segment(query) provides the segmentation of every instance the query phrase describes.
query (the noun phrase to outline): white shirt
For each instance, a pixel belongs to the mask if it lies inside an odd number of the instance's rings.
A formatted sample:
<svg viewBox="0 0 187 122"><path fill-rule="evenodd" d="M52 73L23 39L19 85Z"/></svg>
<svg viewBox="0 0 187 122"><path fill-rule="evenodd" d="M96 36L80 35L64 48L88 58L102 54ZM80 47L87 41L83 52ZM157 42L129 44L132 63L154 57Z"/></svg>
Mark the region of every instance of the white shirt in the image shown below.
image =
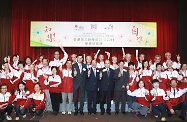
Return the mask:
<svg viewBox="0 0 187 122"><path fill-rule="evenodd" d="M97 63L97 68L104 68L105 67L104 64L104 60L103 62Z"/></svg>
<svg viewBox="0 0 187 122"><path fill-rule="evenodd" d="M65 52L64 51L64 56L61 60L53 58L55 59L52 61L51 60L49 64L50 68L52 66L57 66L58 67L65 64L68 58L68 54Z"/></svg>

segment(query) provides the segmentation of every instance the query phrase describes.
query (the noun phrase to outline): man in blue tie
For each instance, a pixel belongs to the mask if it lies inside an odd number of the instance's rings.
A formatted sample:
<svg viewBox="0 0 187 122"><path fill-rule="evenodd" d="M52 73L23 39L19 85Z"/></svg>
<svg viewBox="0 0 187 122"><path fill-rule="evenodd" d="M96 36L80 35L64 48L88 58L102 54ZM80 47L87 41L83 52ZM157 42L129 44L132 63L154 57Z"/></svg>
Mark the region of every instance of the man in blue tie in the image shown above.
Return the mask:
<svg viewBox="0 0 187 122"><path fill-rule="evenodd" d="M90 115L92 113L97 114L96 109L97 94L98 88L99 72L100 71L96 69L97 62L94 60L92 60L92 64L91 65L92 67L88 69L88 79L86 81L86 88L88 99L88 114Z"/></svg>
<svg viewBox="0 0 187 122"><path fill-rule="evenodd" d="M100 99L100 103L101 115L104 115L105 110L104 107L104 103L107 97L107 107L106 111L108 115L111 115L111 98L112 92L114 88L114 79L113 81L114 74L114 70L110 68L110 62L111 61L107 60L105 62L105 67L100 70L99 79L100 79L99 83Z"/></svg>

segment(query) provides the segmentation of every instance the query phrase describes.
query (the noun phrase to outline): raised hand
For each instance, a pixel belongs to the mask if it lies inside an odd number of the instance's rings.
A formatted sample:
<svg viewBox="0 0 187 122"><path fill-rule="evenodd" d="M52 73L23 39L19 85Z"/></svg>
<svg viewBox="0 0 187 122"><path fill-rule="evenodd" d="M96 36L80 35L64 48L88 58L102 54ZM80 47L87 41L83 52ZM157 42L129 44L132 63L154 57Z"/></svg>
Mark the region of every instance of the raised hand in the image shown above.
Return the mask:
<svg viewBox="0 0 187 122"><path fill-rule="evenodd" d="M4 62L7 62L7 57L4 57Z"/></svg>
<svg viewBox="0 0 187 122"><path fill-rule="evenodd" d="M61 49L64 53L65 50L63 46L61 44L60 46Z"/></svg>
<svg viewBox="0 0 187 122"><path fill-rule="evenodd" d="M19 55L17 55L17 60L19 60Z"/></svg>

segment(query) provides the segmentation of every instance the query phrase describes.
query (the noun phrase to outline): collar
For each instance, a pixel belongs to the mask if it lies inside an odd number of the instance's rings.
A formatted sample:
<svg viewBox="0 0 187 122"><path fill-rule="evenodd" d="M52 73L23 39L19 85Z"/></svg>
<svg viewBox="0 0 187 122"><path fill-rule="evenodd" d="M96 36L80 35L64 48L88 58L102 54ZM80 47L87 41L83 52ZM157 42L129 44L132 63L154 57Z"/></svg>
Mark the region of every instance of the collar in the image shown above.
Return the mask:
<svg viewBox="0 0 187 122"><path fill-rule="evenodd" d="M54 61L59 61L59 59L55 59L54 57Z"/></svg>

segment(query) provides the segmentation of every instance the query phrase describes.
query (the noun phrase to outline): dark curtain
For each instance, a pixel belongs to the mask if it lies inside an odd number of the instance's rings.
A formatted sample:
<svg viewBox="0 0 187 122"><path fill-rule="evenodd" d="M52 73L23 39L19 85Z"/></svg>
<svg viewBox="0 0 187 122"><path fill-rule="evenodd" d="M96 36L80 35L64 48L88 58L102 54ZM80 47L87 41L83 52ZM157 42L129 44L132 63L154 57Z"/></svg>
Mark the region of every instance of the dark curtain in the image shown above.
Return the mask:
<svg viewBox="0 0 187 122"><path fill-rule="evenodd" d="M178 9L179 8L178 12L179 10L178 19L178 52L180 53L181 57L183 57L181 61L186 63L187 61L187 50L186 52L187 46L187 17L186 13L187 9L187 0L179 0L179 2L178 7L179 5Z"/></svg>
<svg viewBox="0 0 187 122"><path fill-rule="evenodd" d="M11 54L18 53L21 59L28 55L35 59L41 54L44 54L47 58L52 59L53 57L53 52L56 50L61 50L58 48L36 48L30 47L30 22L33 21L88 21L101 22L105 21L124 22L157 22L157 48L129 48L125 48L125 52L133 54L133 59L135 59L135 50L139 49L139 53L144 53L147 59L153 59L154 55L158 54L162 56L162 61L164 61L164 53L168 51L172 53L172 58L176 60L176 54L178 54L177 32L178 22L178 0L12 0L12 10L11 33ZM79 47L75 48L67 47L66 50L69 55L73 53L85 53L92 56L96 53L98 48L83 48ZM122 53L121 48L100 48L102 54L105 51L109 51L112 56L117 56L120 60L122 57Z"/></svg>
<svg viewBox="0 0 187 122"><path fill-rule="evenodd" d="M0 63L0 68L2 63L3 63L3 58L8 55L11 55L9 54L10 52L10 31L11 27L10 29L11 21L11 0L0 0L0 60L1 58Z"/></svg>

